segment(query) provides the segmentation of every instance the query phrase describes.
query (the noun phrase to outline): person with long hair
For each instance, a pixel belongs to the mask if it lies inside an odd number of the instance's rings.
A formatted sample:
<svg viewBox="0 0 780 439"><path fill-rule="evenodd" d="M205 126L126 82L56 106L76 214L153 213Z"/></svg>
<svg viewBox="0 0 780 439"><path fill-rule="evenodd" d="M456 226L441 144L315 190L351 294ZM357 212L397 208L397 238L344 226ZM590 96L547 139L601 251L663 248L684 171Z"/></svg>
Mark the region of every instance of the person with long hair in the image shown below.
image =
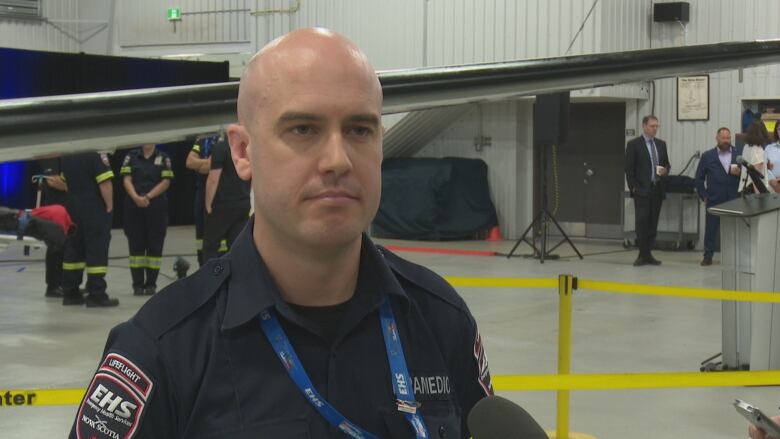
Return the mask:
<svg viewBox="0 0 780 439"><path fill-rule="evenodd" d="M748 127L744 140L745 145L742 152L742 157L759 172L763 175L763 182L765 186L769 187L769 182L767 170L767 165L766 152L764 149L769 142L769 136L763 123L759 122L753 122ZM742 169L739 187L739 192L758 193L758 189L750 180L747 172L747 168L743 166Z"/></svg>

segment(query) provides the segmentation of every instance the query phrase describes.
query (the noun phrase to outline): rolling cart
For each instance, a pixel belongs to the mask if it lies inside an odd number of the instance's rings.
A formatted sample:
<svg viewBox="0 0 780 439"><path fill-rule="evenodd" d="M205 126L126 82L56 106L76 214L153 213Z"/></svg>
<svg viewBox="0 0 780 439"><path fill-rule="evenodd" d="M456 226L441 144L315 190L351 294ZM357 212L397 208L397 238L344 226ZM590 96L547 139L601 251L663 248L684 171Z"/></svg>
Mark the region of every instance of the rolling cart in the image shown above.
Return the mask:
<svg viewBox="0 0 780 439"><path fill-rule="evenodd" d="M662 214L669 209L675 209L677 230L658 230L656 239L656 243L665 242L673 244L675 250L687 249L692 251L695 247L700 235L700 220L701 210L697 193L679 193L667 192L662 208ZM621 221L623 232L623 248L636 247L636 234L633 215L633 203L630 196L630 192L624 191L622 200ZM695 232L686 232L684 227L685 223L685 205L695 204L696 222ZM626 213L627 208L631 211L630 218Z"/></svg>

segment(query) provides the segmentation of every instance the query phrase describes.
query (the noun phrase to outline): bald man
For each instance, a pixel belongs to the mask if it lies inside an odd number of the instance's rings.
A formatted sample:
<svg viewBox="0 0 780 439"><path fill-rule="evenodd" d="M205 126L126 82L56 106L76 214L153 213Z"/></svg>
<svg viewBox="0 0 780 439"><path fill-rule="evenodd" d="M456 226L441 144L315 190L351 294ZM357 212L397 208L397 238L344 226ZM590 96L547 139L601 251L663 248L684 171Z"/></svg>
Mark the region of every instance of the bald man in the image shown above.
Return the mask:
<svg viewBox="0 0 780 439"><path fill-rule="evenodd" d="M198 272L158 293L129 321L112 329L99 367L86 392L71 433L71 438L293 438L387 438L470 437L464 420L476 401L493 392L485 351L474 319L460 296L439 276L376 245L363 233L377 212L381 190L382 128L381 123L382 91L375 72L360 49L342 36L323 29L301 29L267 44L249 63L239 85L238 122L227 129L235 169L241 178L252 181L256 211L227 254L204 265Z"/></svg>

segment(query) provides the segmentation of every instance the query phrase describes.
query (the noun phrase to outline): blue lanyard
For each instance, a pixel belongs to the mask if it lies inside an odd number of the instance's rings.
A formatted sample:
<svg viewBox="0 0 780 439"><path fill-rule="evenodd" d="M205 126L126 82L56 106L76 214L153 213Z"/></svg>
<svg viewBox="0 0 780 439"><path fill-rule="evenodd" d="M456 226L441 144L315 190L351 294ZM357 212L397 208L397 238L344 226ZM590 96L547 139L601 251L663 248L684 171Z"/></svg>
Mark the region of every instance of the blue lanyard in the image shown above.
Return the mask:
<svg viewBox="0 0 780 439"><path fill-rule="evenodd" d="M306 398L324 419L350 437L357 439L379 439L350 421L329 403L319 394L306 373L288 338L275 315L268 310L263 310L260 315L260 326L293 381ZM402 412L413 428L418 439L429 438L428 433L422 418L417 412L419 405L414 399L411 381L407 368L400 339L389 302L385 300L380 307L380 317L398 410Z"/></svg>

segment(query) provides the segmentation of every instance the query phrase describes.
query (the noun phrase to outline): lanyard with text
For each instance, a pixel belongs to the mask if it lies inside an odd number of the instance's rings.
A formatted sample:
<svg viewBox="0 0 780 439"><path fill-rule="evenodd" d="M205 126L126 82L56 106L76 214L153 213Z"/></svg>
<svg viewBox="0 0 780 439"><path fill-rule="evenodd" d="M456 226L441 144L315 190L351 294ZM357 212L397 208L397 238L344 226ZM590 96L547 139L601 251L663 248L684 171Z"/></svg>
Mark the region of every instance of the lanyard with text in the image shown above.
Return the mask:
<svg viewBox="0 0 780 439"><path fill-rule="evenodd" d="M376 436L366 431L349 420L339 412L319 394L306 373L288 338L275 315L267 310L263 310L260 315L260 321L261 327L277 355L293 381L298 387L306 398L324 419L350 437L357 439L376 439ZM416 413L418 406L408 384L411 382L407 369L402 347L395 322L389 303L386 299L380 309L380 315L387 353L391 371L394 390L397 400L398 407L412 426L418 439L429 438L427 431L420 415Z"/></svg>

